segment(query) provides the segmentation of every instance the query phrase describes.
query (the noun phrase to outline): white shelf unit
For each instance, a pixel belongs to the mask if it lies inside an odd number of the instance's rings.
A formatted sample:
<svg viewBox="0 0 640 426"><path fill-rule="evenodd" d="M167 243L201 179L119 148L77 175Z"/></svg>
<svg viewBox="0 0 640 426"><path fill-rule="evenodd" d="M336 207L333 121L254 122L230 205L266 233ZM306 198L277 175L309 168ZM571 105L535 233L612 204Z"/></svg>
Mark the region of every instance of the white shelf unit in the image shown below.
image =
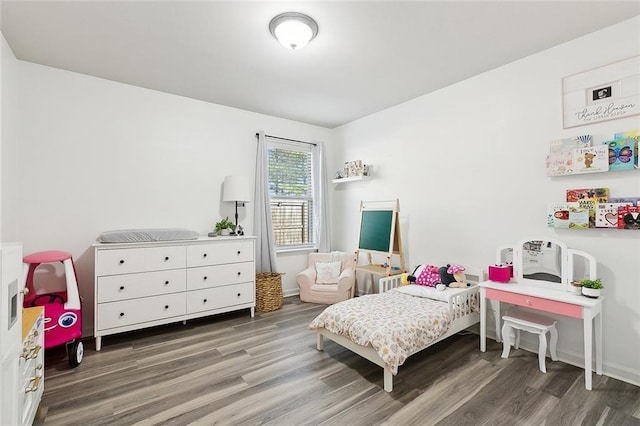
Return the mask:
<svg viewBox="0 0 640 426"><path fill-rule="evenodd" d="M358 181L367 180L371 177L368 175L363 175L361 176L348 177L336 179L332 179L332 183L336 184L341 183Z"/></svg>

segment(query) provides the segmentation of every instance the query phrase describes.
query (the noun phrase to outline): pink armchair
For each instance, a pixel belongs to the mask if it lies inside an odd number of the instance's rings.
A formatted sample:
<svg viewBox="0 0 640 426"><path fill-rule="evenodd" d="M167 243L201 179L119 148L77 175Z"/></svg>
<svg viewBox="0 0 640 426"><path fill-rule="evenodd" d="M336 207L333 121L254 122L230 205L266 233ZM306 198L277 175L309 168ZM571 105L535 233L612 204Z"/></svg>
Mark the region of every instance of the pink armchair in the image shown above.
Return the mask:
<svg viewBox="0 0 640 426"><path fill-rule="evenodd" d="M354 255L349 253L310 253L308 259L308 268L301 272L296 277L296 282L300 290L300 301L323 304L333 304L353 297L355 290L355 282ZM339 271L335 269L336 264L332 262L340 260Z"/></svg>

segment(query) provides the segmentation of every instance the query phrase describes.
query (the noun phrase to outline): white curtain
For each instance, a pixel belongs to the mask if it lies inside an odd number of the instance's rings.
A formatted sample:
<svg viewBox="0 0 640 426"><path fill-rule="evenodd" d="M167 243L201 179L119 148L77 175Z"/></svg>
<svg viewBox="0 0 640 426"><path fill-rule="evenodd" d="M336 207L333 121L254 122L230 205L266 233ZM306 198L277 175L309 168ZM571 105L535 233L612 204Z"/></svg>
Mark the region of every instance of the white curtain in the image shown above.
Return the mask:
<svg viewBox="0 0 640 426"><path fill-rule="evenodd" d="M258 132L258 145L256 159L254 218L254 231L256 238L256 272L278 272L277 263L270 207L268 188L268 154L264 131Z"/></svg>
<svg viewBox="0 0 640 426"><path fill-rule="evenodd" d="M317 231L317 244L319 253L328 253L331 249L331 235L328 199L328 179L326 171L326 160L323 143L319 142L313 147L313 156L314 160L313 169L314 170L313 183L314 199L317 204L315 211L315 228Z"/></svg>

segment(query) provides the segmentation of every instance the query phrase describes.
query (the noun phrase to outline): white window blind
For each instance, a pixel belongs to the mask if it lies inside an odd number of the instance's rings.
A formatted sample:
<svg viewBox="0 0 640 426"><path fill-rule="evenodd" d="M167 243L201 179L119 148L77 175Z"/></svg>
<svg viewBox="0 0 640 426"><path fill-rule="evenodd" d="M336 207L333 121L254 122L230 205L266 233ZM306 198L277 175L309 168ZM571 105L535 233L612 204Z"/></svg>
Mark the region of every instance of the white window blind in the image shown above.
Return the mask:
<svg viewBox="0 0 640 426"><path fill-rule="evenodd" d="M313 247L315 243L313 225L314 210L313 189L313 161L312 146L308 143L288 141L284 142L276 138L267 137L268 155L268 183L273 229L276 248L283 249Z"/></svg>

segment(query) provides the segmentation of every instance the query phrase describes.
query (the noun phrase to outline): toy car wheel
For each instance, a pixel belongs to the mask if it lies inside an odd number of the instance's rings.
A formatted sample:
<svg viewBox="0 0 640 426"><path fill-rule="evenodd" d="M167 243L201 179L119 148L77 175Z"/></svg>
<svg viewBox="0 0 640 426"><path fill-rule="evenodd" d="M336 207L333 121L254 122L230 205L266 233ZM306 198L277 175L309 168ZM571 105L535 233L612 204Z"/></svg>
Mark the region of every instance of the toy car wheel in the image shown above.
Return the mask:
<svg viewBox="0 0 640 426"><path fill-rule="evenodd" d="M67 351L69 362L70 367L74 368L78 366L81 362L83 358L84 353L83 344L80 340L75 340L67 344Z"/></svg>

